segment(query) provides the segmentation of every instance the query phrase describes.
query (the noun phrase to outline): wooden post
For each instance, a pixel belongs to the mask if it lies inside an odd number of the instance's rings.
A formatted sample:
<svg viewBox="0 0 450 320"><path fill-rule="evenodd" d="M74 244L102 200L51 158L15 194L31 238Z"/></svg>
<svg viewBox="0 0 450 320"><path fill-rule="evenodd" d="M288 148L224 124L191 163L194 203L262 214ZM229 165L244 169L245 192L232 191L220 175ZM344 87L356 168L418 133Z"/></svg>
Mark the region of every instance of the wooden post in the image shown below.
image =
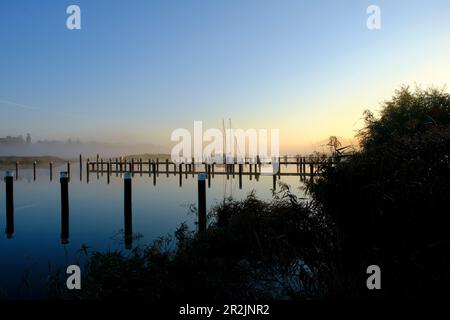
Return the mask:
<svg viewBox="0 0 450 320"><path fill-rule="evenodd" d="M50 181L52 181L53 173L53 163L51 160L49 163L49 171Z"/></svg>
<svg viewBox="0 0 450 320"><path fill-rule="evenodd" d="M16 176L16 180L18 180L19 176L19 161L16 161L15 166Z"/></svg>
<svg viewBox="0 0 450 320"><path fill-rule="evenodd" d="M239 164L238 167L239 165L239 189L242 189L242 178L243 168L243 164Z"/></svg>
<svg viewBox="0 0 450 320"><path fill-rule="evenodd" d="M207 174L208 184L208 188L212 187L211 186L211 164L208 164L207 167L207 172L206 170Z"/></svg>
<svg viewBox="0 0 450 320"><path fill-rule="evenodd" d="M179 186L182 187L182 163L180 163L179 166Z"/></svg>
<svg viewBox="0 0 450 320"><path fill-rule="evenodd" d="M80 153L79 158L79 173L80 181L82 181L83 169L82 155Z"/></svg>
<svg viewBox="0 0 450 320"><path fill-rule="evenodd" d="M165 162L166 162L166 177L169 177L169 161L167 158Z"/></svg>
<svg viewBox="0 0 450 320"><path fill-rule="evenodd" d="M60 172L61 197L61 242L64 244L68 243L69 233L68 226L69 204L69 197L68 190L69 176L68 172Z"/></svg>
<svg viewBox="0 0 450 320"><path fill-rule="evenodd" d="M156 172L159 178L159 160L160 159L156 158Z"/></svg>
<svg viewBox="0 0 450 320"><path fill-rule="evenodd" d="M34 161L33 164L33 179L35 182L36 178L36 161Z"/></svg>
<svg viewBox="0 0 450 320"><path fill-rule="evenodd" d="M61 197L61 243L66 245L69 241L69 202L68 187L69 177L68 172L60 172Z"/></svg>
<svg viewBox="0 0 450 320"><path fill-rule="evenodd" d="M149 178L151 175L152 167L150 158L148 161L148 170Z"/></svg>
<svg viewBox="0 0 450 320"><path fill-rule="evenodd" d="M12 172L6 170L4 179L6 187L6 230L7 238L9 239L13 237L14 233L14 205L13 184L13 180L14 180Z"/></svg>
<svg viewBox="0 0 450 320"><path fill-rule="evenodd" d="M67 176L69 181L70 181L71 173L71 164L69 160L67 163Z"/></svg>
<svg viewBox="0 0 450 320"><path fill-rule="evenodd" d="M110 161L106 163L107 167L107 184L111 183L110 182L111 161Z"/></svg>
<svg viewBox="0 0 450 320"><path fill-rule="evenodd" d="M96 163L95 163L97 174L97 180L99 176L99 165L98 167L99 161L99 156L97 153L96 158Z"/></svg>
<svg viewBox="0 0 450 320"><path fill-rule="evenodd" d="M131 160L130 167L130 171L132 175L133 178L134 176L134 169L135 165L134 167L135 162L133 157Z"/></svg>
<svg viewBox="0 0 450 320"><path fill-rule="evenodd" d="M153 184L155 187L156 183L157 170L158 172L157 167L157 162L155 163L153 163Z"/></svg>
<svg viewBox="0 0 450 320"><path fill-rule="evenodd" d="M132 176L129 172L125 172L124 175L124 233L125 247L130 250L132 243Z"/></svg>
<svg viewBox="0 0 450 320"><path fill-rule="evenodd" d="M88 184L89 182L89 175L90 171L89 173L90 167L89 169L90 162L88 158L86 161L86 180Z"/></svg>
<svg viewBox="0 0 450 320"><path fill-rule="evenodd" d="M306 174L306 157L303 157L303 173Z"/></svg>
<svg viewBox="0 0 450 320"><path fill-rule="evenodd" d="M282 178L281 177L281 164L280 157L278 157L278 179Z"/></svg>
<svg viewBox="0 0 450 320"><path fill-rule="evenodd" d="M139 159L139 164L140 176L142 176L143 169L142 166L142 158Z"/></svg>
<svg viewBox="0 0 450 320"><path fill-rule="evenodd" d="M249 179L251 182L252 178L252 164L249 160Z"/></svg>
<svg viewBox="0 0 450 320"><path fill-rule="evenodd" d="M206 219L206 185L205 187L206 174L204 173L199 173L198 176L198 232L201 234L205 232L207 223Z"/></svg>
<svg viewBox="0 0 450 320"><path fill-rule="evenodd" d="M273 175L273 190L276 190L277 177L275 173Z"/></svg>

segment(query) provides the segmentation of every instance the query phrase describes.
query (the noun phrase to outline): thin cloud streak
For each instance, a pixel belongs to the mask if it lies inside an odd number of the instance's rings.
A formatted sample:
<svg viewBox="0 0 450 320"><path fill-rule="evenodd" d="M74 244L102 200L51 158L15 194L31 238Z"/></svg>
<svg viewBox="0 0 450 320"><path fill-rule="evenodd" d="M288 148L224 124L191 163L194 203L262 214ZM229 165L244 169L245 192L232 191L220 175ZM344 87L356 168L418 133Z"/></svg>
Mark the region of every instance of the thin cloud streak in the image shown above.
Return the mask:
<svg viewBox="0 0 450 320"><path fill-rule="evenodd" d="M1 99L0 101L0 105L4 105L7 104L7 105L16 107L28 110L32 110L33 111L38 110L38 108L28 105L14 102L13 101L5 100Z"/></svg>

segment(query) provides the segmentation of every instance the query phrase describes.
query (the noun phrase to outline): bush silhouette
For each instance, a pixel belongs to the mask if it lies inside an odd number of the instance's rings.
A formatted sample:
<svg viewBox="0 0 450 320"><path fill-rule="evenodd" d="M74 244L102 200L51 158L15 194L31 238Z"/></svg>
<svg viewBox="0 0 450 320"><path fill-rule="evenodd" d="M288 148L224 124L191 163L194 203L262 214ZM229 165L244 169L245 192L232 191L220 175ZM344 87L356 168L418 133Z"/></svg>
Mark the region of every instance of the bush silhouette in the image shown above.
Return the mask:
<svg viewBox="0 0 450 320"><path fill-rule="evenodd" d="M450 167L450 96L441 90L429 89L412 91L405 87L397 91L392 100L385 102L379 118L366 111L365 127L360 131L361 149L351 156L344 159L336 166L323 167L323 176L309 186L315 203L323 213L331 216L336 223L337 245L340 249L340 277L345 282L339 294L354 296L374 294L384 297L428 297L439 296L449 285L450 266L449 261L449 231ZM382 291L375 293L369 292L365 286L365 267L377 263L382 269Z"/></svg>

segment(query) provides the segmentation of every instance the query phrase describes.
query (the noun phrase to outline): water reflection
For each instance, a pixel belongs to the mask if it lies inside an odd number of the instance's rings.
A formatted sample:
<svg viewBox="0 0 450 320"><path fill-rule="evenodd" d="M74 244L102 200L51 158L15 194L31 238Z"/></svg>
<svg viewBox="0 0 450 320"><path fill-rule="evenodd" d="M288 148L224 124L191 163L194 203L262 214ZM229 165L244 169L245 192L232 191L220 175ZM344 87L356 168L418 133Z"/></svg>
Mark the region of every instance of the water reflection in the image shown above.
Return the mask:
<svg viewBox="0 0 450 320"><path fill-rule="evenodd" d="M14 204L17 210L6 210L6 214L0 215L0 227L6 228L6 236L0 237L0 290L7 292L7 297L14 297L26 271L27 282L34 288L33 295L43 294L36 288L41 288L50 273L60 267L79 262L80 248L89 247L98 251L131 249L139 244L147 244L160 237L174 232L184 221L194 231L197 217L190 213L189 205L193 204L197 205L198 197L197 175L193 178L188 166L183 165L169 166L172 172L160 174L159 178L154 174L153 169L141 176L137 174L132 180L132 211L128 215L124 209L124 181L122 173L111 170L101 178L101 172L93 170L87 175L87 167L83 165L83 180L79 180L79 165L72 166L71 174L74 178L68 184L68 198L67 205L62 204L60 179L50 179L52 175L67 170L67 164L61 165L54 163L50 172L50 164L36 166L36 181L33 181L33 167L20 168L20 176L14 176ZM229 196L241 199L254 189L258 197L268 199L272 197L272 177L256 175L252 166L252 174L235 174L236 178L232 179L231 168L227 175L223 167L212 166L208 169L206 196L207 211L211 206ZM294 187L302 185L298 176L282 176L280 180ZM6 208L6 183L0 183L0 208ZM113 237L121 231L120 239ZM166 169L165 163L161 163L161 168ZM132 237L138 233L142 238ZM197 166L196 171L205 168ZM5 170L0 170L2 177Z"/></svg>

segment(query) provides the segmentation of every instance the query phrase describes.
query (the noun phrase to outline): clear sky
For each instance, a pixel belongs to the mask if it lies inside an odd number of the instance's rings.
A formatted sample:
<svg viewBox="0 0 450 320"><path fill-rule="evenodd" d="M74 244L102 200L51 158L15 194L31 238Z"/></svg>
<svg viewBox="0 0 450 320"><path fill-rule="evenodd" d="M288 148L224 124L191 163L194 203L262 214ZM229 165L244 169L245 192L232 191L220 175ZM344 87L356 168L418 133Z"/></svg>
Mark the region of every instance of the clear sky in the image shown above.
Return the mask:
<svg viewBox="0 0 450 320"><path fill-rule="evenodd" d="M203 120L206 127L222 128L222 119L232 118L234 128L280 128L282 152L292 152L333 135L350 138L361 125L360 119L364 109L378 110L380 102L388 98L403 84L441 87L450 83L450 0L397 1L205 0L137 0L41 1L5 0L0 3L0 136L31 133L34 139L72 139L159 144L170 146L170 132L181 127L192 129L194 120ZM66 25L66 7L75 3L81 7L81 30L67 30ZM368 30L366 9L373 3L381 8L381 30Z"/></svg>

